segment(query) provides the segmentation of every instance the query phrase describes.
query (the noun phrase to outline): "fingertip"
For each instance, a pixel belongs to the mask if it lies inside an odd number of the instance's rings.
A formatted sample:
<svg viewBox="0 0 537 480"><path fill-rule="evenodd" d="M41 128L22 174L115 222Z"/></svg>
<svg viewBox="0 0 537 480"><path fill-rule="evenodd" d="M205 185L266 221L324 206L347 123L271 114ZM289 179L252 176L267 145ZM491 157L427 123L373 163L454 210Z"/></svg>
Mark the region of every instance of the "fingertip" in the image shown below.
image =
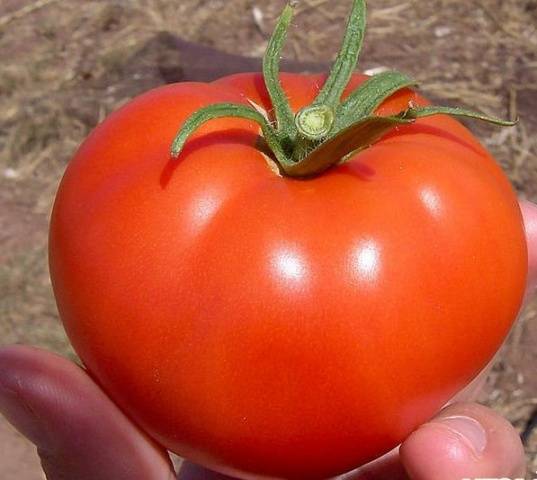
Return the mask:
<svg viewBox="0 0 537 480"><path fill-rule="evenodd" d="M34 347L14 345L0 348L0 413L21 433L39 448L54 449L54 440L49 431L36 416L38 410L32 404L37 403L46 409L56 402L55 393L51 382L42 376L42 369L53 363L62 363L61 357Z"/></svg>
<svg viewBox="0 0 537 480"><path fill-rule="evenodd" d="M511 425L495 412L480 405L469 403L461 403L448 406L436 417L413 432L400 448L400 458L409 476L414 480L451 480L463 478L503 477L521 477L525 472L524 452L519 436Z"/></svg>
<svg viewBox="0 0 537 480"><path fill-rule="evenodd" d="M410 436L400 447L400 458L410 478L414 480L446 480L454 478L466 478L475 470L475 454L467 441L461 440L461 436L457 433L447 424L435 421L425 424L414 432Z"/></svg>

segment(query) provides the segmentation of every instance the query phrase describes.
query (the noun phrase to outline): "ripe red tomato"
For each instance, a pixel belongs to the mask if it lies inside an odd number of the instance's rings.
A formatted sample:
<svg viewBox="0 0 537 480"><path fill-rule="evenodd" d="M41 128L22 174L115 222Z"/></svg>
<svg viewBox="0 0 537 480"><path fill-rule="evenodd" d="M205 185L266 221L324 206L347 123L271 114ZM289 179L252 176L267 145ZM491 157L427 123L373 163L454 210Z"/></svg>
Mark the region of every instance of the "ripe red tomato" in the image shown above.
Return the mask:
<svg viewBox="0 0 537 480"><path fill-rule="evenodd" d="M420 119L393 132L346 163L307 180L278 176L257 148L259 127L251 121L226 118L207 122L187 144L179 160L170 162L169 148L179 124L199 107L216 102L254 103L271 108L260 74L241 74L207 84L185 83L162 87L141 96L114 113L91 134L68 167L56 199L50 231L50 267L59 310L72 343L90 372L119 406L165 447L211 468L227 473L303 479L325 478L351 469L393 448L417 426L429 418L478 373L497 351L520 307L526 276L527 254L519 208L512 187L492 158L458 121L443 115ZM282 75L283 86L294 111L312 101L324 79L320 76ZM385 102L378 112L390 115L424 99L405 89ZM365 77L354 76L349 92Z"/></svg>

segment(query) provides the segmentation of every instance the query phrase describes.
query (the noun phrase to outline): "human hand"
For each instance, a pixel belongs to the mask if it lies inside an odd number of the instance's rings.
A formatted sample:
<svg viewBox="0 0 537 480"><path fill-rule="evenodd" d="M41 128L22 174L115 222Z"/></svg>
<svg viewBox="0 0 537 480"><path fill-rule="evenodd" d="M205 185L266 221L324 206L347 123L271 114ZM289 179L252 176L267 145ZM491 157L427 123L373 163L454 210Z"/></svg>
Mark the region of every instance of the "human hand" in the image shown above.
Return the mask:
<svg viewBox="0 0 537 480"><path fill-rule="evenodd" d="M48 480L170 480L176 477L167 452L133 424L104 393L85 371L60 356L30 347L15 346L0 349L0 412L25 436L36 445ZM405 440L399 449L360 469L344 476L344 480L402 480L458 480L462 478L497 477L523 477L525 473L524 452L518 435L509 423L491 410L474 403L453 403L445 408L434 418L420 427ZM522 203L529 248L529 264L528 291L534 290L537 283L537 205ZM215 480L229 478L185 462L177 476L180 480Z"/></svg>

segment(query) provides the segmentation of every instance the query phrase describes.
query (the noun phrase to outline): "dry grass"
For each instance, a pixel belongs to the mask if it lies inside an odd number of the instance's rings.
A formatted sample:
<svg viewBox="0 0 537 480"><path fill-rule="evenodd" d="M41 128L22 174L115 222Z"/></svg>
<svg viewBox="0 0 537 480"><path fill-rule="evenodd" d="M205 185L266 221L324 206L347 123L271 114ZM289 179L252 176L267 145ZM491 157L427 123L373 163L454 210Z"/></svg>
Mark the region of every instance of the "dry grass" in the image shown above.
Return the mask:
<svg viewBox="0 0 537 480"><path fill-rule="evenodd" d="M0 111L3 117L0 126L0 257L0 343L28 342L65 353L70 351L57 319L46 267L46 226L54 191L67 162L81 140L98 121L131 96L164 80L156 76L146 76L131 69L140 58L137 53L157 32L168 31L194 41L244 55L261 55L283 1L235 0L185 0L178 2L163 0L103 1L50 0L30 1L5 0L0 7ZM472 127L500 162L521 196L537 201L537 3L533 0L405 0L371 0L368 36L361 67L393 66L415 76L424 86L425 93L436 99L479 108L490 115L521 117L518 126L501 130L473 123ZM537 381L532 369L537 359L536 303L527 308L490 380L490 396L485 400L507 416L521 431L537 403ZM336 53L349 1L303 0L299 7L286 56L302 61L327 60ZM534 433L527 445L533 469L537 469L537 439Z"/></svg>

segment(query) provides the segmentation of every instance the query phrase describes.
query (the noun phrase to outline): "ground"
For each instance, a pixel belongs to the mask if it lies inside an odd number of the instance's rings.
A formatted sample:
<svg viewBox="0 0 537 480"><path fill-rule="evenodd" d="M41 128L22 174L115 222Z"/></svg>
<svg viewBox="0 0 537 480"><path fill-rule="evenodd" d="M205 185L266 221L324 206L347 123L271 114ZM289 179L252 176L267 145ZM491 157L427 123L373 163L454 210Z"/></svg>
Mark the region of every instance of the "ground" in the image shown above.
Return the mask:
<svg viewBox="0 0 537 480"><path fill-rule="evenodd" d="M254 68L258 63L227 56L223 61L214 51L179 41L175 37L207 47L215 47L229 54L258 57L262 54L276 16L285 2L278 0L182 0L82 1L72 0L3 0L0 6L0 109L3 118L0 127L0 344L28 343L44 347L74 358L58 320L47 271L46 249L48 216L57 184L67 163L79 143L96 123L135 94L162 83L187 79L206 79L234 68ZM419 79L423 92L435 100L472 107L502 117L520 117L517 127L502 129L473 123L471 127L501 163L520 196L537 202L537 2L533 0L370 0L369 28L360 69L365 70L381 66L395 67ZM537 470L537 433L531 433L527 423L537 407L537 376L533 373L537 355L537 301L531 299L501 354L482 399L508 417L520 431L527 429L526 447L531 470ZM350 1L301 0L284 58L305 63L305 69L316 69L335 55ZM0 470L3 480L42 480L33 452L6 424L0 422Z"/></svg>

